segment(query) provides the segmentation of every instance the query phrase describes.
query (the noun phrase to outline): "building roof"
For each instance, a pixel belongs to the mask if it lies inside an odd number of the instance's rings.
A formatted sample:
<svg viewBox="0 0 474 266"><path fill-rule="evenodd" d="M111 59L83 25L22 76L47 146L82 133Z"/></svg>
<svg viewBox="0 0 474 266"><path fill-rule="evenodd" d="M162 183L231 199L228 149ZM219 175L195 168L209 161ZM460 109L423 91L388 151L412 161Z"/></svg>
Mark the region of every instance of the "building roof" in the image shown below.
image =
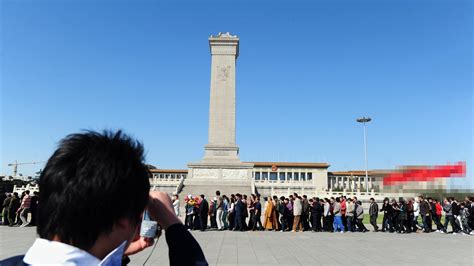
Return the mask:
<svg viewBox="0 0 474 266"><path fill-rule="evenodd" d="M255 167L274 167L272 166L281 167L285 167L304 168L328 168L330 165L326 163L320 163L300 162L249 162L253 164L254 164Z"/></svg>
<svg viewBox="0 0 474 266"><path fill-rule="evenodd" d="M334 171L328 172L328 175L339 176L365 176L365 170L350 170L348 171ZM385 174L385 172L380 170L371 170L373 171L368 171L368 175L381 175Z"/></svg>

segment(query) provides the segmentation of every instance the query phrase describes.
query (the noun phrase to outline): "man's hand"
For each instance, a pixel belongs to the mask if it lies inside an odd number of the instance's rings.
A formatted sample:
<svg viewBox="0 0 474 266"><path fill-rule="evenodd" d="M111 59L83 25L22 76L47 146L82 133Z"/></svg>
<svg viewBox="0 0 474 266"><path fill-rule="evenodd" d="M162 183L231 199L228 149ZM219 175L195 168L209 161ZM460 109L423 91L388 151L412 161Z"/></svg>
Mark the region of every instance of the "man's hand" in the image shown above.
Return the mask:
<svg viewBox="0 0 474 266"><path fill-rule="evenodd" d="M150 193L150 197L148 207L148 211L152 219L153 220L157 221L160 226L165 230L170 226L177 223L181 223L181 221L176 215L174 211L172 203L170 197L164 192L158 192L154 191Z"/></svg>
<svg viewBox="0 0 474 266"><path fill-rule="evenodd" d="M154 239L139 237L131 243L125 251L124 254L125 255L127 256L132 255L141 251L153 245L154 243Z"/></svg>

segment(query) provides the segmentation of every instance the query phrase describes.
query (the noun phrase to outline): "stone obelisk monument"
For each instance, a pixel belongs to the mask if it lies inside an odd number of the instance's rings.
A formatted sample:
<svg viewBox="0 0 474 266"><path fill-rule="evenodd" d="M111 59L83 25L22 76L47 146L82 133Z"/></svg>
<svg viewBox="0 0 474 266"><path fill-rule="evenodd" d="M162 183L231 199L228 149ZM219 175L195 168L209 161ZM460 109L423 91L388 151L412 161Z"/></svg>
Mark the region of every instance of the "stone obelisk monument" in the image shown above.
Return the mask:
<svg viewBox="0 0 474 266"><path fill-rule="evenodd" d="M188 164L188 176L184 183L184 189L185 193L201 193L214 195L215 190L220 190L224 193L249 193L251 189L251 181L253 164L241 162L238 155L239 149L236 143L236 129L235 125L236 109L236 84L235 80L236 60L239 55L239 38L229 33L220 33L215 36L210 36L209 41L211 56L211 71L209 121L209 132L208 143L205 147L205 152L204 157L200 162Z"/></svg>

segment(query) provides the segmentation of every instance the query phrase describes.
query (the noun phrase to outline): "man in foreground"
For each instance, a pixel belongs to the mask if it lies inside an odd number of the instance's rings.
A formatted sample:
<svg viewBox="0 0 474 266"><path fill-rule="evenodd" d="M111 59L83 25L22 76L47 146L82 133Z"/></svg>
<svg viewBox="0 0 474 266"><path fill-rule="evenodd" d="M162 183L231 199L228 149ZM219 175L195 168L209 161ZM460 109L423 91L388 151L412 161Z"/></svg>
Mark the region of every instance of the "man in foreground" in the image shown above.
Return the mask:
<svg viewBox="0 0 474 266"><path fill-rule="evenodd" d="M170 198L166 193L158 192L149 193L150 187L148 170L144 163L143 146L119 131L115 133L107 132L101 134L94 132L70 135L61 141L58 148L48 161L39 179L39 186L41 194L41 203L38 210L37 231L39 236L25 255L5 260L1 265L21 265L21 259L25 264L110 265L122 265L129 261L127 256L139 252L152 245L155 240L139 236L140 226L144 210L147 209L150 215L166 232L166 240L169 247L170 265L208 265L199 245L176 216Z"/></svg>

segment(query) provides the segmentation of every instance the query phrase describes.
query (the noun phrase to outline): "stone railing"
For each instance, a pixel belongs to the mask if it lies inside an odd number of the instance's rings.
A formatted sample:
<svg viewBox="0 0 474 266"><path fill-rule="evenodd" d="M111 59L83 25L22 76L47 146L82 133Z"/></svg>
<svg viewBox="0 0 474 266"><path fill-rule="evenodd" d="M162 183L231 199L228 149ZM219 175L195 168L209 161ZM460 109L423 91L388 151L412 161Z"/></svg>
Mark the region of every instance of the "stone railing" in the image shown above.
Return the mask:
<svg viewBox="0 0 474 266"><path fill-rule="evenodd" d="M19 196L20 195L24 192L24 191L29 190L31 195L34 191L39 192L39 186L37 184L33 185L27 184L28 185L18 186L15 185L13 189L13 192L17 192Z"/></svg>
<svg viewBox="0 0 474 266"><path fill-rule="evenodd" d="M176 187L173 190L174 193L182 181L180 180L182 179L178 179L172 178L174 179L168 178L164 178L158 179L160 178L153 178L155 179L150 179L150 185L152 190L156 190L158 186L159 187Z"/></svg>
<svg viewBox="0 0 474 266"><path fill-rule="evenodd" d="M185 178L183 175L180 179L178 185L177 183L175 194L179 194L182 190L184 186L184 182Z"/></svg>
<svg viewBox="0 0 474 266"><path fill-rule="evenodd" d="M314 184L312 180L308 181L303 181L287 180L289 181L281 180L254 180L255 186L265 186L284 187L292 187L297 186L302 187L300 186L309 187L314 187Z"/></svg>

